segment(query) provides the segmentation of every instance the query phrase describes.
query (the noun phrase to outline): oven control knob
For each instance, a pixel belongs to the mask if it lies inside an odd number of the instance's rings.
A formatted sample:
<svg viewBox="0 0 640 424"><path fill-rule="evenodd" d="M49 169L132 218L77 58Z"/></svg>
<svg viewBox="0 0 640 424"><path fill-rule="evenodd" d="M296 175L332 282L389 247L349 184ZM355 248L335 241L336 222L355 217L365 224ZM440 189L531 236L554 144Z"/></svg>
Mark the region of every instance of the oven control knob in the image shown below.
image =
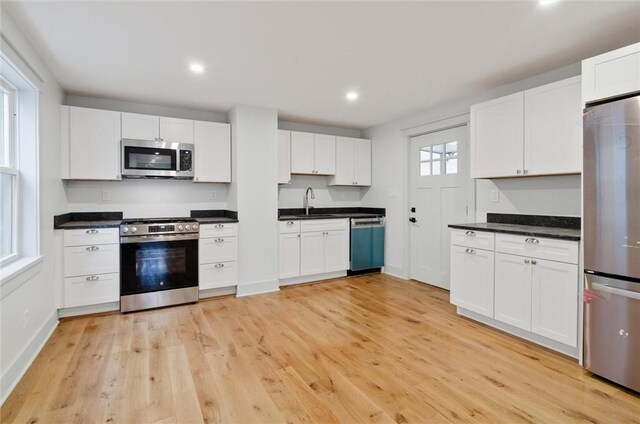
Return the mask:
<svg viewBox="0 0 640 424"><path fill-rule="evenodd" d="M184 229L183 225L179 225L178 228L179 231L183 231Z"/></svg>
<svg viewBox="0 0 640 424"><path fill-rule="evenodd" d="M137 231L137 227L133 226L135 227L131 227L131 229L130 229L132 233L136 233Z"/></svg>
<svg viewBox="0 0 640 424"><path fill-rule="evenodd" d="M191 225L186 225L185 228L185 230L189 231L190 229L191 231Z"/></svg>
<svg viewBox="0 0 640 424"><path fill-rule="evenodd" d="M129 232L129 228L127 227L123 227L122 230L123 233L127 233Z"/></svg>
<svg viewBox="0 0 640 424"><path fill-rule="evenodd" d="M198 230L198 226L199 225L195 224L193 226L192 224L192 229L194 230Z"/></svg>

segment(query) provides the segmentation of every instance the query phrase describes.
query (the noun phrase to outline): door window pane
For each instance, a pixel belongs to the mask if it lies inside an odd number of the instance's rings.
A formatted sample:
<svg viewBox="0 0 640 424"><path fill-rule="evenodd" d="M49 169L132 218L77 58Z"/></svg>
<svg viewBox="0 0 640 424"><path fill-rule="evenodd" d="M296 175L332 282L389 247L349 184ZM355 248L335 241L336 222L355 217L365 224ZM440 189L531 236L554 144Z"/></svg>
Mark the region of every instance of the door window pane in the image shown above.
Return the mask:
<svg viewBox="0 0 640 424"><path fill-rule="evenodd" d="M446 144L446 151L447 157L453 156L457 155L458 148L457 143L457 141L453 141L455 142L450 142Z"/></svg>
<svg viewBox="0 0 640 424"><path fill-rule="evenodd" d="M440 175L441 173L441 161L433 161L432 164L432 175Z"/></svg>
<svg viewBox="0 0 640 424"><path fill-rule="evenodd" d="M421 148L420 149L420 161L424 161L432 159L431 158L430 147L423 147Z"/></svg>
<svg viewBox="0 0 640 424"><path fill-rule="evenodd" d="M427 176L431 175L430 168L431 162L422 162L420 165L420 176Z"/></svg>
<svg viewBox="0 0 640 424"><path fill-rule="evenodd" d="M457 158L452 158L454 159L447 159L446 162L446 174L456 174L457 172Z"/></svg>

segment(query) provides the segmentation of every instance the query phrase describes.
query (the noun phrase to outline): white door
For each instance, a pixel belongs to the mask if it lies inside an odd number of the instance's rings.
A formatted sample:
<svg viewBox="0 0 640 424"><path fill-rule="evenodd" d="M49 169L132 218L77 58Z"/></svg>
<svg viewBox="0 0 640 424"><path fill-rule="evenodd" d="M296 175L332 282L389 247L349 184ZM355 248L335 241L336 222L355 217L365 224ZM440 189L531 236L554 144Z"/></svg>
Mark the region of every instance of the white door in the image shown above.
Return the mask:
<svg viewBox="0 0 640 424"><path fill-rule="evenodd" d="M279 278L282 279L296 277L300 275L300 233L292 233L288 234L280 234L279 253L280 257L279 262L280 263L279 270Z"/></svg>
<svg viewBox="0 0 640 424"><path fill-rule="evenodd" d="M160 117L160 136L161 140L167 142L190 143L194 143L194 121L190 120L176 118ZM196 151L195 155L197 155Z"/></svg>
<svg viewBox="0 0 640 424"><path fill-rule="evenodd" d="M97 180L120 180L120 164L121 114L117 112L77 107L70 107L69 129L70 151L70 179Z"/></svg>
<svg viewBox="0 0 640 424"><path fill-rule="evenodd" d="M495 260L495 293L494 318L498 320L516 327L529 331L531 330L531 276L532 266L531 259L519 256L496 253Z"/></svg>
<svg viewBox="0 0 640 424"><path fill-rule="evenodd" d="M494 252L490 251L453 245L451 249L451 302L457 306L493 318L494 304Z"/></svg>
<svg viewBox="0 0 640 424"><path fill-rule="evenodd" d="M122 138L128 139L147 140L157 140L159 137L159 116L128 113L122 113Z"/></svg>
<svg viewBox="0 0 640 424"><path fill-rule="evenodd" d="M324 273L325 247L324 232L310 232L301 234L300 257L300 274L301 276Z"/></svg>
<svg viewBox="0 0 640 424"><path fill-rule="evenodd" d="M346 230L325 231L325 240L324 253L325 261L324 272L328 272L343 271L349 269L349 236Z"/></svg>
<svg viewBox="0 0 640 424"><path fill-rule="evenodd" d="M468 134L466 125L459 127L443 130L411 138L410 145L410 207L412 212L410 216L410 232L411 254L410 275L412 279L447 289L449 288L449 259L450 233L447 224L467 222L470 182L468 174Z"/></svg>
<svg viewBox="0 0 640 424"><path fill-rule="evenodd" d="M533 266L532 281L532 331L543 336L574 347L577 346L578 310L579 297L578 292L578 269L577 265L537 259Z"/></svg>
<svg viewBox="0 0 640 424"><path fill-rule="evenodd" d="M194 121L194 128L195 150L194 160L195 171L194 182L231 182L231 144L230 125L225 123Z"/></svg>
<svg viewBox="0 0 640 424"><path fill-rule="evenodd" d="M371 140L360 139L358 140L354 140L354 179L355 185L362 186L371 186L371 163L372 159L371 146Z"/></svg>
<svg viewBox="0 0 640 424"><path fill-rule="evenodd" d="M312 174L315 169L314 166L314 135L315 134L291 131L291 173L296 174Z"/></svg>
<svg viewBox="0 0 640 424"><path fill-rule="evenodd" d="M315 166L314 169L316 174L329 175L334 175L336 171L336 136L320 134L314 134L314 162Z"/></svg>
<svg viewBox="0 0 640 424"><path fill-rule="evenodd" d="M291 182L291 143L290 139L291 135L290 131L278 130L278 184L287 184Z"/></svg>

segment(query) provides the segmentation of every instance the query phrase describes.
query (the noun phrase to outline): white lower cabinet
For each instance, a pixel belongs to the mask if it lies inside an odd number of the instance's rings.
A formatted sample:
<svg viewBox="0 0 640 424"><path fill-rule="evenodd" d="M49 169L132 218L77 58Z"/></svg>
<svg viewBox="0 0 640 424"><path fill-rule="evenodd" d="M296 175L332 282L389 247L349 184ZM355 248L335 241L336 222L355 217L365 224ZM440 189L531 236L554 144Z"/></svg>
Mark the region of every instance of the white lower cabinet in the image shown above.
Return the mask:
<svg viewBox="0 0 640 424"><path fill-rule="evenodd" d="M199 253L199 290L205 290L228 287L237 285L238 275L237 263L238 253L238 224L234 223L200 224Z"/></svg>
<svg viewBox="0 0 640 424"><path fill-rule="evenodd" d="M279 261L279 279L298 277L300 274L300 270L301 236L298 229L298 233L288 233L280 234L279 247L280 256Z"/></svg>
<svg viewBox="0 0 640 424"><path fill-rule="evenodd" d="M578 242L562 240L477 232L470 236L463 230L451 230L451 302L460 308L480 314L491 319L483 322L508 330L512 328L526 331L517 334L561 351L568 351L544 340L546 339L560 343L573 349L577 348L578 336L578 307L579 303L578 276ZM479 236L489 241L481 244L495 246L495 250L486 250L464 245L468 236L469 245ZM554 255L562 260L550 260ZM509 324L504 327L500 323Z"/></svg>
<svg viewBox="0 0 640 424"><path fill-rule="evenodd" d="M319 274L325 271L325 232L310 232L301 234L300 253L300 275L306 275Z"/></svg>
<svg viewBox="0 0 640 424"><path fill-rule="evenodd" d="M458 306L489 317L493 316L494 299L493 295L494 287L494 252L490 251L452 245L451 250L451 268L450 275L451 289L450 294L452 303Z"/></svg>
<svg viewBox="0 0 640 424"><path fill-rule="evenodd" d="M349 269L349 236L347 230L334 230L332 231L326 231L324 235L324 257L325 261L324 268L324 272L333 272Z"/></svg>

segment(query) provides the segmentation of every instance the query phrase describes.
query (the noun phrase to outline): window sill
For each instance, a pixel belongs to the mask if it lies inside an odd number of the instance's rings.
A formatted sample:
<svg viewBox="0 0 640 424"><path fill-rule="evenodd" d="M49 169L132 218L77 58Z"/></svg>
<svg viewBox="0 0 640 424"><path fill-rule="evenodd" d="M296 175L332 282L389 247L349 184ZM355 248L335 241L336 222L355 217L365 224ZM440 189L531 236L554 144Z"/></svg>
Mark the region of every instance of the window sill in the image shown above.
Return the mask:
<svg viewBox="0 0 640 424"><path fill-rule="evenodd" d="M6 265L3 265L0 271L0 287L4 286L4 285L18 277L20 275L28 271L39 264L43 261L43 256L32 256L30 257L23 257L16 260Z"/></svg>

